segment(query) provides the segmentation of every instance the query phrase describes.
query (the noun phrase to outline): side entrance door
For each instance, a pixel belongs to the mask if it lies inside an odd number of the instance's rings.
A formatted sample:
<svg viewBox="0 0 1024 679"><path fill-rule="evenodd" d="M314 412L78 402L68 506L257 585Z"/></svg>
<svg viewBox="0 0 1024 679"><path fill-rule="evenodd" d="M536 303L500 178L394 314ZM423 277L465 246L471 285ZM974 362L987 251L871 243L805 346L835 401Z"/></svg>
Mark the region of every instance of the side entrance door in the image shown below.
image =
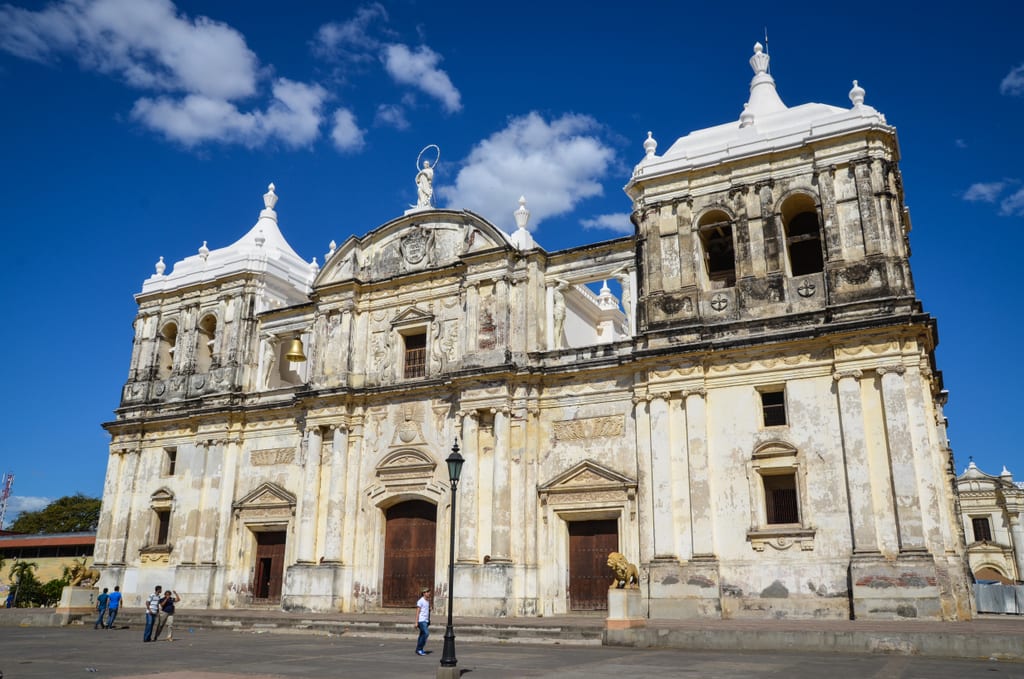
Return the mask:
<svg viewBox="0 0 1024 679"><path fill-rule="evenodd" d="M255 575L253 587L253 598L260 601L273 602L280 601L281 596L286 540L286 532L281 531L273 532L259 532L255 533L257 545L256 552Z"/></svg>
<svg viewBox="0 0 1024 679"><path fill-rule="evenodd" d="M382 603L386 607L412 607L418 599L422 587L434 587L436 523L436 506L428 502L416 500L395 505L386 511L386 525Z"/></svg>
<svg viewBox="0 0 1024 679"><path fill-rule="evenodd" d="M616 519L594 521L577 521L569 523L569 608L576 611L597 610L607 610L607 591L614 576L607 566L608 553L619 551Z"/></svg>

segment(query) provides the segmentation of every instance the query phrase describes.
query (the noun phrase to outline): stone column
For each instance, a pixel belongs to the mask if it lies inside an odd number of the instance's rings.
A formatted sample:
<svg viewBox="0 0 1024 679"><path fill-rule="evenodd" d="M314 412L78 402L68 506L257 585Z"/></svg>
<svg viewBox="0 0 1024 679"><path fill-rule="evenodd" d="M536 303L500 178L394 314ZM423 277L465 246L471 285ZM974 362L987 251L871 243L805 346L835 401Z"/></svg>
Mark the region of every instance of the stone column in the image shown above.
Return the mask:
<svg viewBox="0 0 1024 679"><path fill-rule="evenodd" d="M216 561L215 552L220 504L221 484L223 480L223 464L224 446L222 442L213 442L207 441L204 446L205 450L204 456L205 460L201 498L200 515L200 531L197 543L197 563L211 564Z"/></svg>
<svg viewBox="0 0 1024 679"><path fill-rule="evenodd" d="M707 435L705 391L701 389L685 392L688 446L689 451L690 505L693 542L693 556L707 558L715 556L712 493L709 469L709 457L707 445Z"/></svg>
<svg viewBox="0 0 1024 679"><path fill-rule="evenodd" d="M653 559L670 559L676 557L675 540L676 533L672 516L673 494L671 480L671 444L669 412L669 393L656 393L651 396L649 403L649 410L651 473L651 497L653 509Z"/></svg>
<svg viewBox="0 0 1024 679"><path fill-rule="evenodd" d="M138 468L140 463L141 450L126 450L120 455L121 459L114 512L112 519L111 537L108 555L109 563L116 565L125 565L129 533L132 528L132 501L137 479Z"/></svg>
<svg viewBox="0 0 1024 679"><path fill-rule="evenodd" d="M892 484L901 551L925 549L920 502L917 485L918 477L914 462L913 445L909 424L903 366L876 368L881 378L881 388L887 441L892 472Z"/></svg>
<svg viewBox="0 0 1024 679"><path fill-rule="evenodd" d="M102 497L107 499L108 505L103 506L97 530L97 537L94 552L94 564L105 565L113 558L112 544L115 540L114 526L117 518L118 498L118 492L124 480L121 474L121 469L124 453L120 450L111 450L109 455Z"/></svg>
<svg viewBox="0 0 1024 679"><path fill-rule="evenodd" d="M478 484L479 462L478 411L458 411L462 422L462 454L465 460L457 492L459 516L458 553L457 562L477 563L479 559L478 548Z"/></svg>
<svg viewBox="0 0 1024 679"><path fill-rule="evenodd" d="M473 283L466 286L466 295L464 319L465 323L465 332L462 359L465 364L467 358L477 352L479 317L479 300L480 296L478 283Z"/></svg>
<svg viewBox="0 0 1024 679"><path fill-rule="evenodd" d="M493 409L494 419L494 451L492 475L492 501L491 560L495 562L509 562L511 541L510 484L509 474L510 458L509 454L510 438L510 413L507 407Z"/></svg>
<svg viewBox="0 0 1024 679"><path fill-rule="evenodd" d="M553 320L554 308L554 284L548 284L545 289L545 336L546 340L545 349L552 350L556 348L554 337L554 324Z"/></svg>
<svg viewBox="0 0 1024 679"><path fill-rule="evenodd" d="M1022 522L1020 513L1009 514L1010 528L1010 532L1013 542L1013 550L1016 572L1015 579L1018 580L1024 579L1024 524Z"/></svg>
<svg viewBox="0 0 1024 679"><path fill-rule="evenodd" d="M342 559L341 549L343 514L348 458L348 430L345 424L331 425L333 432L328 483L328 495L325 534L324 559L326 563L340 563Z"/></svg>
<svg viewBox="0 0 1024 679"><path fill-rule="evenodd" d="M352 565L355 560L355 554L356 532L359 507L359 484L362 462L362 451L364 444L363 432L365 415L360 413L351 417L348 438L347 467L349 471L346 475L345 491L343 502L342 549L341 558L343 562Z"/></svg>
<svg viewBox="0 0 1024 679"><path fill-rule="evenodd" d="M846 479L854 553L875 553L879 551L876 536L869 455L864 427L864 415L861 401L860 370L833 373L833 377L836 382Z"/></svg>
<svg viewBox="0 0 1024 679"><path fill-rule="evenodd" d="M242 442L234 431L228 437L223 445L221 489L219 495L219 508L217 518L217 528L213 559L219 566L215 574L211 601L211 605L217 609L224 606L228 596L226 581L228 576L229 560L228 556L231 539L230 531L233 513L232 507L235 497L237 478L238 459Z"/></svg>
<svg viewBox="0 0 1024 679"><path fill-rule="evenodd" d="M319 426L312 426L306 430L306 446L305 463L297 528L297 562L302 563L315 563L315 547L316 519L319 500L321 456L322 452L322 433Z"/></svg>
<svg viewBox="0 0 1024 679"><path fill-rule="evenodd" d="M654 514L652 495L651 444L650 410L647 398L640 394L635 394L632 398L636 428L636 439L635 444L637 452L637 484L638 526L645 526L652 523ZM639 529L639 561L645 563L651 560L654 554L654 545L651 530Z"/></svg>
<svg viewBox="0 0 1024 679"><path fill-rule="evenodd" d="M871 181L871 166L876 161L869 159L850 162L850 171L853 175L857 192L860 225L864 240L864 249L865 255L869 256L882 253L882 242L879 219L876 206L875 190Z"/></svg>

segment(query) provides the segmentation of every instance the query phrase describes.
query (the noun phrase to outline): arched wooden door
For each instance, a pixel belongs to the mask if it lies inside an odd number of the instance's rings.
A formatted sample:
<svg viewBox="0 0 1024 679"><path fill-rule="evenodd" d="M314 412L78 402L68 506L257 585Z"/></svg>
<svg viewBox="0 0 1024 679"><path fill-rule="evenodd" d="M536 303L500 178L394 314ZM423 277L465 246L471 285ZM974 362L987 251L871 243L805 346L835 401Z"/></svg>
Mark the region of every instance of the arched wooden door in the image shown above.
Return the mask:
<svg viewBox="0 0 1024 679"><path fill-rule="evenodd" d="M615 519L609 520L575 521L568 523L569 541L569 606L571 610L607 610L608 596L607 592L613 576L607 565L608 554L618 550L618 525Z"/></svg>
<svg viewBox="0 0 1024 679"><path fill-rule="evenodd" d="M434 588L436 524L437 507L427 502L417 500L400 503L386 510L386 525L382 601L384 607L410 607L415 605L422 587Z"/></svg>

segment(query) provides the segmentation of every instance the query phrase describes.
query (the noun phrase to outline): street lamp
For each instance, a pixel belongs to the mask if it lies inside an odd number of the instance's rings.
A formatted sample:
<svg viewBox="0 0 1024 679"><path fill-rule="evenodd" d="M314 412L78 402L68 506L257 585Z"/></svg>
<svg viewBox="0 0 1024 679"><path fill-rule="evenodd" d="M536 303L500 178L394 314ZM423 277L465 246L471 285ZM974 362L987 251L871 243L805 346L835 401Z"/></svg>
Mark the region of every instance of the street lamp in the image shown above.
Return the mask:
<svg viewBox="0 0 1024 679"><path fill-rule="evenodd" d="M453 611L454 569L456 492L464 460L460 454L457 439L453 445L451 453L446 460L448 468L452 492L450 530L450 553L448 579L448 599L447 624L444 637L443 654L439 664L443 667L457 667L457 660L455 652L455 635L453 629L452 615Z"/></svg>

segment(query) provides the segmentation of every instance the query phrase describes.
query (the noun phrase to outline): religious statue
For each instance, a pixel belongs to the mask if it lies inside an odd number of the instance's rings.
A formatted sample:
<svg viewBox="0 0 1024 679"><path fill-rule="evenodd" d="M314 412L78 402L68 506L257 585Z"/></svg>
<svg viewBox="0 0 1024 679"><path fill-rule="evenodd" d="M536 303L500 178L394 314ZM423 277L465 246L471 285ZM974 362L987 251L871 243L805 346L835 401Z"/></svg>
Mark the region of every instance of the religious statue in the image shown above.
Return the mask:
<svg viewBox="0 0 1024 679"><path fill-rule="evenodd" d="M414 209L423 209L433 207L433 184L434 172L438 164L440 156L440 149L435 145L429 145L420 152L417 158L417 174L415 180L417 188L417 202ZM432 164L429 160L421 160L425 152L433 148L437 154Z"/></svg>
<svg viewBox="0 0 1024 679"><path fill-rule="evenodd" d="M276 343L272 340L268 339L264 341L263 360L263 388L266 390L271 388L271 380L274 368L276 364Z"/></svg>
<svg viewBox="0 0 1024 679"><path fill-rule="evenodd" d="M552 301L553 337L553 349L557 349L561 348L564 323L566 315L566 305L563 290L569 286L566 281L558 280L556 285L553 290Z"/></svg>
<svg viewBox="0 0 1024 679"><path fill-rule="evenodd" d="M421 169L416 176L417 194L417 207L432 207L432 202L433 190L432 186L434 170L431 167L429 161L425 160Z"/></svg>

